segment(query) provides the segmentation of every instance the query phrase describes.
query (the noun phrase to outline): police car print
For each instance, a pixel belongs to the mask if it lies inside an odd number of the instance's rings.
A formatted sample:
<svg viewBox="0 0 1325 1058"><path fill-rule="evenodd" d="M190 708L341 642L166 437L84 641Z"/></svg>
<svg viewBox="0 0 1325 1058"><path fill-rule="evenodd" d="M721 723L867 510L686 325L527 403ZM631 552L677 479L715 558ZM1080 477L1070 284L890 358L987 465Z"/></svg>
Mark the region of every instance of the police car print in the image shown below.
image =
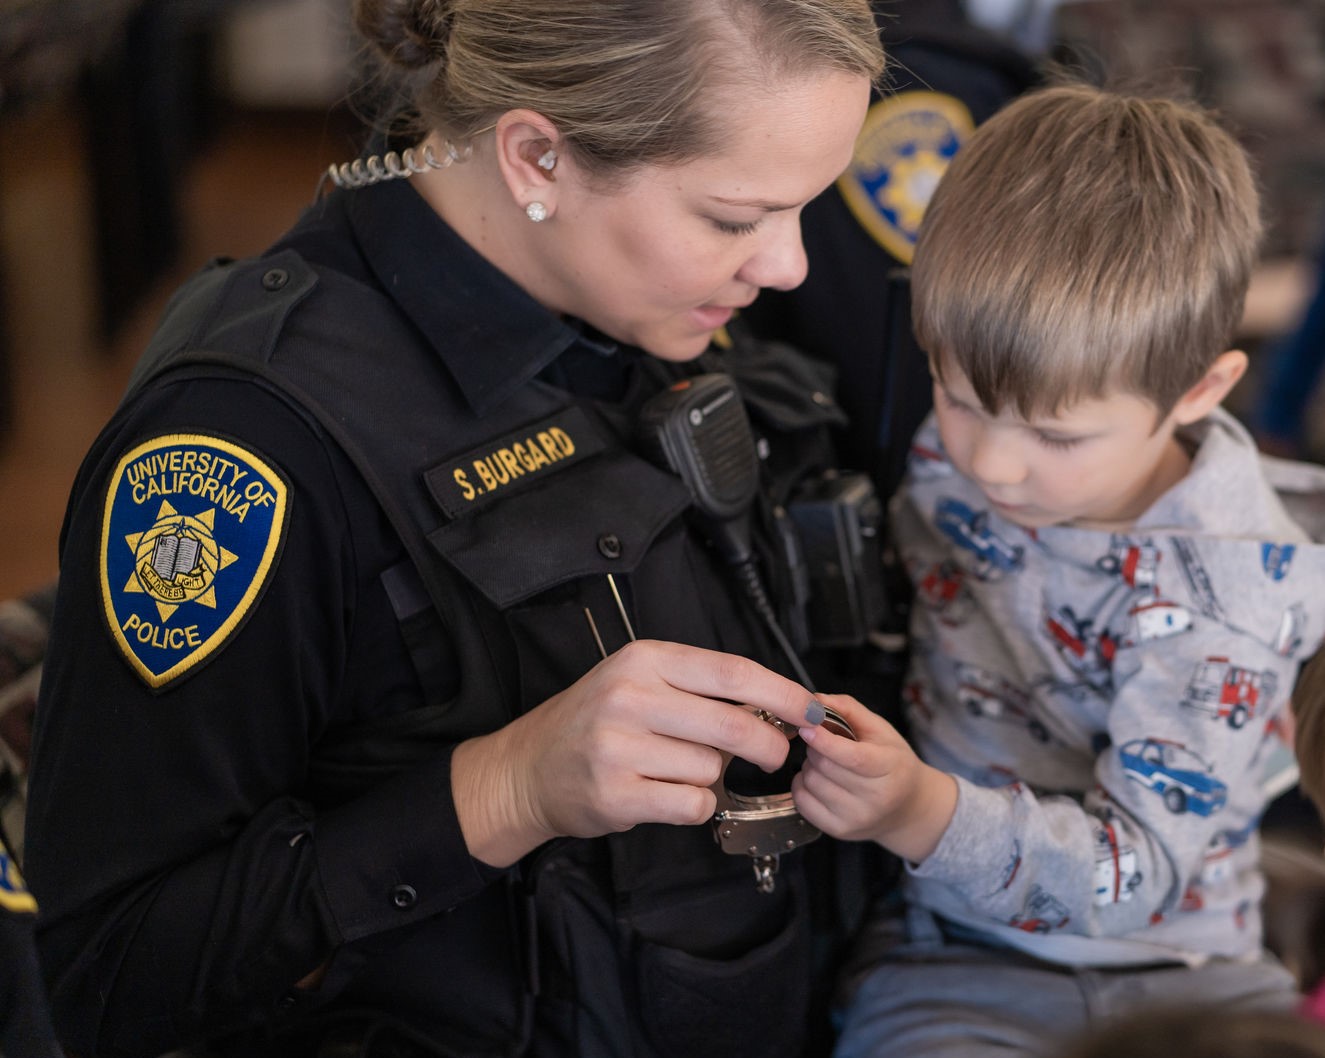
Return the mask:
<svg viewBox="0 0 1325 1058"><path fill-rule="evenodd" d="M1020 569L1023 563L1024 547L1013 544L995 532L989 525L988 511L973 509L957 497L942 497L937 502L934 513L934 523L968 558L971 564L971 571L978 579L993 580Z"/></svg>
<svg viewBox="0 0 1325 1058"><path fill-rule="evenodd" d="M1120 761L1127 778L1144 786L1163 798L1164 806L1176 815L1188 811L1200 816L1213 816L1226 805L1228 794L1227 785L1213 775L1213 767L1201 757L1181 743L1162 738L1138 738L1123 744L1119 750Z"/></svg>

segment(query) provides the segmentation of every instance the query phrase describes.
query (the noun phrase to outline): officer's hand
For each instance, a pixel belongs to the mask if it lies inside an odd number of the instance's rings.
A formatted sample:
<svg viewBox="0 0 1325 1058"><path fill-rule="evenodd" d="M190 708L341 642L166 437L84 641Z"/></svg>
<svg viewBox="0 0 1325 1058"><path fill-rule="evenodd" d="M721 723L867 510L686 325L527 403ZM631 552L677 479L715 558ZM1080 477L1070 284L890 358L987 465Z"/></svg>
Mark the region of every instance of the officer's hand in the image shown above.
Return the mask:
<svg viewBox="0 0 1325 1058"><path fill-rule="evenodd" d="M493 866L505 866L548 839L559 836L593 837L647 822L697 825L709 819L717 806L711 787L721 776L725 751L773 771L786 759L788 738L752 712L760 708L796 727L804 725L811 696L805 688L745 658L674 643L640 640L616 652L567 689L501 730L460 745L453 760L452 783L459 821L472 855Z"/></svg>
<svg viewBox="0 0 1325 1058"><path fill-rule="evenodd" d="M806 763L791 785L796 808L811 823L832 836L848 840L873 840L912 862L922 862L937 845L953 815L958 795L954 778L923 762L892 724L852 698L840 695L819 695L819 699L846 720L855 735L855 741L822 728L802 728L800 733L807 745Z"/></svg>

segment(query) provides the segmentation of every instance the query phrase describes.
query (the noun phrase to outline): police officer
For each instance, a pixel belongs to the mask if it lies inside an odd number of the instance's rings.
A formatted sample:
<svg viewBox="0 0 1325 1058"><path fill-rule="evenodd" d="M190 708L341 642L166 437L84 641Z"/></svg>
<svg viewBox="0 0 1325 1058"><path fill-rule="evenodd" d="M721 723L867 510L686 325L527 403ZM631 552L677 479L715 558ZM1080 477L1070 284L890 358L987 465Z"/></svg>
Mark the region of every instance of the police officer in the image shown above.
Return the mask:
<svg viewBox="0 0 1325 1058"><path fill-rule="evenodd" d="M45 991L40 975L33 934L37 907L20 874L8 841L0 843L0 1052L12 1058L60 1058L61 1053L50 1019Z"/></svg>
<svg viewBox="0 0 1325 1058"><path fill-rule="evenodd" d="M175 296L115 415L80 468L62 536L59 592L39 705L27 832L29 881L44 910L39 938L59 1033L81 1058L155 1054L184 1045L255 1054L797 1055L805 1050L821 918L804 879L809 855L831 856L828 841L762 864L720 849L708 824L728 755L774 770L788 757L788 731L824 716L776 624L736 586L724 554L701 531L691 486L637 437L641 409L705 376L730 372L765 458L749 521L758 557L777 552L766 531L770 503L827 462L826 427L838 414L793 354L741 341L716 360L709 341L762 287L791 288L805 276L798 214L846 165L883 57L865 0L754 0L641 4L615 0L359 0L355 24L413 94L376 153L330 174L337 185L260 259L211 265Z"/></svg>

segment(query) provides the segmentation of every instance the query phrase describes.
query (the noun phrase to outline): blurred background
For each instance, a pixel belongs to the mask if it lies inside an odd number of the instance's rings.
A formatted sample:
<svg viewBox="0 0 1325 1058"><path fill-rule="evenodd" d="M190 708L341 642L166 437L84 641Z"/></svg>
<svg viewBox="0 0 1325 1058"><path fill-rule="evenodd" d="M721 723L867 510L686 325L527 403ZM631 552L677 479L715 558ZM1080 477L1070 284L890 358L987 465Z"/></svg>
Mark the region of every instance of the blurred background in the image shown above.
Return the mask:
<svg viewBox="0 0 1325 1058"><path fill-rule="evenodd" d="M0 599L29 591L54 578L63 508L82 456L118 401L128 375L172 288L214 256L238 257L261 251L314 199L321 174L331 162L354 158L363 139L344 102L347 72L352 63L347 0L0 0Z"/></svg>
<svg viewBox="0 0 1325 1058"><path fill-rule="evenodd" d="M355 155L363 137L345 101L347 71L353 64L346 0L0 0L0 600L39 587L55 576L57 539L67 494L83 454L118 399L130 368L172 288L214 255L240 256L264 249L314 198L322 170ZM1241 337L1259 367L1264 351L1296 327L1314 290L1318 253L1325 238L1325 0L967 0L970 18L1038 55L1054 55L1122 77L1174 70L1203 101L1219 109L1256 158L1264 187L1269 233ZM1233 401L1234 412L1252 407L1259 383L1256 367ZM1311 415L1310 455L1325 453L1325 417Z"/></svg>

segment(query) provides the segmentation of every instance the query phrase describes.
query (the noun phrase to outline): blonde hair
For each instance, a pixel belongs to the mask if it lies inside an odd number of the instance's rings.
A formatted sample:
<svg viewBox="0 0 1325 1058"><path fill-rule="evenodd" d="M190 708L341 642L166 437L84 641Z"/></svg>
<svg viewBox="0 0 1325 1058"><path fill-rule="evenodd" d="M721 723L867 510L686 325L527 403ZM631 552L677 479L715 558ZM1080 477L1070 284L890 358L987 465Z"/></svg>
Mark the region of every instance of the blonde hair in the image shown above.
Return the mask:
<svg viewBox="0 0 1325 1058"><path fill-rule="evenodd" d="M1257 189L1245 152L1208 112L1181 100L1115 93L1080 84L1060 84L1023 95L987 121L960 150L939 183L922 223L912 269L915 333L941 373L944 357L966 375L983 403L994 412L1010 403L1023 417L1056 413L1077 400L1123 392L1149 399L1164 416L1233 341L1262 234Z"/></svg>
<svg viewBox="0 0 1325 1058"><path fill-rule="evenodd" d="M591 172L604 177L649 164L675 164L716 151L738 115L716 112L707 105L711 87L723 81L756 84L827 69L878 78L884 65L882 48L868 0L354 0L354 19L359 32L387 64L406 77L405 93L417 119L415 133L437 128L459 141L475 135L511 108L529 108L552 120L579 161Z"/></svg>

